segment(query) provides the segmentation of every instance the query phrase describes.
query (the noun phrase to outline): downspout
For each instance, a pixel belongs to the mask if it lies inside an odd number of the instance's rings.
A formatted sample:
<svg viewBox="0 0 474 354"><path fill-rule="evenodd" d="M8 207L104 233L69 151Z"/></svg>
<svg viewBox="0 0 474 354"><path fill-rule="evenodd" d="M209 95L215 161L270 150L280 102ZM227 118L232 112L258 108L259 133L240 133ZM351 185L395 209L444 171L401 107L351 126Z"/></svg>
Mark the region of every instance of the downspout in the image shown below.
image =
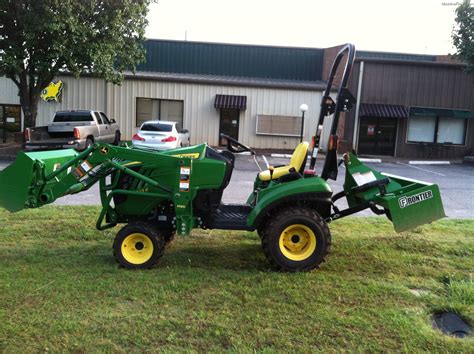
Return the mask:
<svg viewBox="0 0 474 354"><path fill-rule="evenodd" d="M104 89L104 111L108 117L109 114L108 109L108 83L105 79L104 81L105 84Z"/></svg>
<svg viewBox="0 0 474 354"><path fill-rule="evenodd" d="M361 97L361 92L363 75L364 67L364 61L360 61L360 66L358 82L357 94L356 101L357 99L356 106L354 123L354 127L353 140L352 147L354 151L357 151L358 144L359 122L360 101Z"/></svg>

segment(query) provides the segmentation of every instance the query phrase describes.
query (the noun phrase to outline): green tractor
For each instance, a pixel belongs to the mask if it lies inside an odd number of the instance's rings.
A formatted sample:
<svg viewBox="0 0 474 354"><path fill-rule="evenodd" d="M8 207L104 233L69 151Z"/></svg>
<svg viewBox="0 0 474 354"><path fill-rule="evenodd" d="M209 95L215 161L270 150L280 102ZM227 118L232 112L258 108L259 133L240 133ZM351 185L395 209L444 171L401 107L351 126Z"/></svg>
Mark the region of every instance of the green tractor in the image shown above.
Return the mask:
<svg viewBox="0 0 474 354"><path fill-rule="evenodd" d="M329 145L321 175L317 175L314 168L322 129L317 129L308 170L306 168L309 144L303 141L296 148L287 166L268 166L256 176L253 189L244 205L228 205L221 202L223 192L231 180L236 154L246 151L256 156L252 149L225 135L228 151L220 152L204 144L162 152L125 145L94 144L83 152L71 150L19 153L15 162L0 173L0 205L12 212L53 203L57 198L87 190L99 181L102 208L96 227L102 230L121 224L126 224L118 233L113 244L114 255L119 264L128 269L150 268L156 264L164 252L165 246L176 234L187 235L195 228L258 231L266 258L275 268L286 271L307 271L318 267L328 254L331 245L330 222L366 209L388 216L398 232L445 217L438 186L377 172L362 164L353 153L348 153L338 162L336 132L340 113L349 110L355 101L346 86L354 59L356 49L349 43L337 54L322 102L318 126L322 126L325 117L333 115ZM344 191L334 194L327 180L337 178L338 168L342 162L345 167ZM346 63L335 101L330 96L335 75L340 63L345 55ZM348 209L339 210L334 202L341 198L347 198Z"/></svg>

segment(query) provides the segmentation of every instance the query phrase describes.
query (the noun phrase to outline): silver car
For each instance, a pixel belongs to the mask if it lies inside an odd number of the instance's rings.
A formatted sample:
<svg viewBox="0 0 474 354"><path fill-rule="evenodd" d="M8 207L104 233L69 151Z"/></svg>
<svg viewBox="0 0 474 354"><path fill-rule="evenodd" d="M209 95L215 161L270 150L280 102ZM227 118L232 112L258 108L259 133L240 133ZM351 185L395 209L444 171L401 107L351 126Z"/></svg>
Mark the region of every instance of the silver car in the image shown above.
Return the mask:
<svg viewBox="0 0 474 354"><path fill-rule="evenodd" d="M137 133L133 135L132 141L133 145L153 148L159 150L167 150L190 145L189 131L182 128L181 124L176 122L170 121L152 120L154 121L147 121L141 125Z"/></svg>

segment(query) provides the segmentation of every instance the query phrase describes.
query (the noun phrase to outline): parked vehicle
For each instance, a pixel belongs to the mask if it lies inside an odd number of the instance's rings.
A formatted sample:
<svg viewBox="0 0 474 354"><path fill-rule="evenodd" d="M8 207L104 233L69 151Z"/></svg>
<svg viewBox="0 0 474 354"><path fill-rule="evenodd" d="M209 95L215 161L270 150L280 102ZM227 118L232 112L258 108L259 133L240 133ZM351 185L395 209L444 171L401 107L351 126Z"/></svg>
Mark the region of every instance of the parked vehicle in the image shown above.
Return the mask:
<svg viewBox="0 0 474 354"><path fill-rule="evenodd" d="M137 133L132 138L132 145L148 147L158 150L167 150L190 145L190 140L189 131L182 128L181 124L173 121L165 121L156 120L152 121L147 121L141 125Z"/></svg>
<svg viewBox="0 0 474 354"><path fill-rule="evenodd" d="M121 137L120 128L114 119L109 119L104 112L88 110L77 110L75 111L60 111L55 114L53 121L46 126L25 129L24 134L25 141L24 146L25 150L45 149L74 148L78 150L84 150L96 142L107 143L118 145Z"/></svg>

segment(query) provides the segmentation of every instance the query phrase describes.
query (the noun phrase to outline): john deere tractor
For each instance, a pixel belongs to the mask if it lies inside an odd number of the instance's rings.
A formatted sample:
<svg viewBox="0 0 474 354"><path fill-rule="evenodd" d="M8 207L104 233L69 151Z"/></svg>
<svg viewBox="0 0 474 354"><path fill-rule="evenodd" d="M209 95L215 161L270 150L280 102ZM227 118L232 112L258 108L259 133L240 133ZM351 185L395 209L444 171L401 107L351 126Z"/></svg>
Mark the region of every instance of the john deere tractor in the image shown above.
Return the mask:
<svg viewBox="0 0 474 354"><path fill-rule="evenodd" d="M286 271L307 271L318 267L327 256L331 243L330 222L366 209L388 217L399 232L445 217L438 186L431 184L407 179L378 172L362 164L352 152L345 153L338 162L336 132L340 114L350 109L356 101L346 87L355 55L355 46L347 44L336 56L321 104L321 111L312 149L310 163L306 169L309 145L306 141L296 147L288 166L270 166L256 175L254 185L245 204L231 205L221 203L223 192L231 180L236 154L246 151L256 155L251 148L227 136L227 151L219 151L205 144L182 148L163 152L125 145L119 146L97 143L80 153L72 149L41 152L19 153L15 162L0 173L0 205L12 212L28 208L36 208L54 202L57 198L87 190L99 181L102 207L96 226L101 230L125 224L117 234L113 245L114 255L119 264L128 269L150 268L155 265L163 254L166 245L176 234L187 235L195 228L256 231L260 236L264 254L275 268ZM328 149L322 171L315 170L322 125L326 117L333 116ZM334 194L327 180L337 178L338 166L342 162L345 167L344 190ZM335 100L330 97L336 72L343 57L346 62ZM340 198L347 198L348 208L341 211L334 203Z"/></svg>

